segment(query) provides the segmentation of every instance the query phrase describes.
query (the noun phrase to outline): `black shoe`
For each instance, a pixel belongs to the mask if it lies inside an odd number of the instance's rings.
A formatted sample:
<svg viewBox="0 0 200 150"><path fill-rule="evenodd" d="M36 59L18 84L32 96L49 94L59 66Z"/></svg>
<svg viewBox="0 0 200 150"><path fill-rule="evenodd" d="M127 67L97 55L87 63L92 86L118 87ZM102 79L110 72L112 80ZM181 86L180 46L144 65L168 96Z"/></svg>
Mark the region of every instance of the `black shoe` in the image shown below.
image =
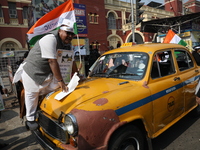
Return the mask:
<svg viewBox="0 0 200 150"><path fill-rule="evenodd" d="M26 121L25 123L27 130L36 130L38 127L38 123L35 121Z"/></svg>
<svg viewBox="0 0 200 150"><path fill-rule="evenodd" d="M4 143L0 143L0 148L3 148L7 146L9 144Z"/></svg>

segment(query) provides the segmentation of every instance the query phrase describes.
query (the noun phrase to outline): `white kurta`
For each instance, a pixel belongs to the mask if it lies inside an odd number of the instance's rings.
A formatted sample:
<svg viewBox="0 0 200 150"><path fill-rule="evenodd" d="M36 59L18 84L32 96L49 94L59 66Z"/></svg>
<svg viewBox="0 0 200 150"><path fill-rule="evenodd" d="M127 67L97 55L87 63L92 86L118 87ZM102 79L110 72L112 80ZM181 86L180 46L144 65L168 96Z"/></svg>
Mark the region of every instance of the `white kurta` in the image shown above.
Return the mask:
<svg viewBox="0 0 200 150"><path fill-rule="evenodd" d="M23 62L19 67L14 76L13 83L15 83L21 80L23 84L25 92L25 96L26 114L26 119L29 121L34 121L35 119L35 114L37 107L38 103L38 99L39 95L47 94L48 93L58 88L59 87L58 83L51 73L48 77L47 77L42 85L37 84L32 78L30 78L28 74L23 70L23 66L24 66L26 62ZM56 45L57 45L56 39L54 35L52 34L48 34L39 40L39 44L41 48L41 52L42 58L53 59L57 59Z"/></svg>

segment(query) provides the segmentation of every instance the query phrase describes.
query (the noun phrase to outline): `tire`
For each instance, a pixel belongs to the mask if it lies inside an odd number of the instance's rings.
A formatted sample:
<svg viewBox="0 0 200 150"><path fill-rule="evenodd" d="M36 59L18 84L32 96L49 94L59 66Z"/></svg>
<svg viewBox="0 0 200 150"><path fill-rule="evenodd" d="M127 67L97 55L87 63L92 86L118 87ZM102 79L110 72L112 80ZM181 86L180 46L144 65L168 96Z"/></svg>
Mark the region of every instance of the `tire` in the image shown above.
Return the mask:
<svg viewBox="0 0 200 150"><path fill-rule="evenodd" d="M109 143L109 145L108 150L144 150L145 137L144 136L141 131L137 127L132 125L127 125L129 126L124 127L112 135L111 140Z"/></svg>

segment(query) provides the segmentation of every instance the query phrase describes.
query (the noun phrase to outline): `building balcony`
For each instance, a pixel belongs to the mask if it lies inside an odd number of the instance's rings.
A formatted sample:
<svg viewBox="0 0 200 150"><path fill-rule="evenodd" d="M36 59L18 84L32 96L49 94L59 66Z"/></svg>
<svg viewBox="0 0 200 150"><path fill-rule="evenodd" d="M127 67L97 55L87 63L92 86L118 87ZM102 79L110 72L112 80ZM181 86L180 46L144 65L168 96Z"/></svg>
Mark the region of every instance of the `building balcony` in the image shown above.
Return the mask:
<svg viewBox="0 0 200 150"><path fill-rule="evenodd" d="M122 24L122 29L123 31L127 31L132 29L132 23L128 23L123 25Z"/></svg>
<svg viewBox="0 0 200 150"><path fill-rule="evenodd" d="M28 19L23 19L23 23L24 25L28 25Z"/></svg>
<svg viewBox="0 0 200 150"><path fill-rule="evenodd" d="M13 25L18 25L19 23L17 18L10 18L10 24Z"/></svg>

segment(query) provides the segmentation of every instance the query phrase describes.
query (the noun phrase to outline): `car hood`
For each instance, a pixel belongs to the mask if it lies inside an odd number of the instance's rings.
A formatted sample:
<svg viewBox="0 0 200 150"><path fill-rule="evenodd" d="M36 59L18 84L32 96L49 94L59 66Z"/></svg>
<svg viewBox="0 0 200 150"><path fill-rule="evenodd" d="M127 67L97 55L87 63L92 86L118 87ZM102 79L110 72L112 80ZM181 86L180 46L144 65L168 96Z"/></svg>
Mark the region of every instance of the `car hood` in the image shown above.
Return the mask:
<svg viewBox="0 0 200 150"><path fill-rule="evenodd" d="M115 92L115 95L120 92L120 89L125 88L131 87L132 89L133 83L129 83L132 82L127 80L122 79L104 78L90 78L83 82L78 85L74 91L61 100L60 101L53 98L61 91L59 90L53 92L48 94L45 99L41 102L40 108L48 114L55 117L56 119L60 114L61 112L65 113L69 113L72 109L76 108L80 105L84 105L84 103L93 103L97 100L102 98L106 98L106 95L111 95L113 91L117 91L119 92ZM134 88L138 87L135 84Z"/></svg>

